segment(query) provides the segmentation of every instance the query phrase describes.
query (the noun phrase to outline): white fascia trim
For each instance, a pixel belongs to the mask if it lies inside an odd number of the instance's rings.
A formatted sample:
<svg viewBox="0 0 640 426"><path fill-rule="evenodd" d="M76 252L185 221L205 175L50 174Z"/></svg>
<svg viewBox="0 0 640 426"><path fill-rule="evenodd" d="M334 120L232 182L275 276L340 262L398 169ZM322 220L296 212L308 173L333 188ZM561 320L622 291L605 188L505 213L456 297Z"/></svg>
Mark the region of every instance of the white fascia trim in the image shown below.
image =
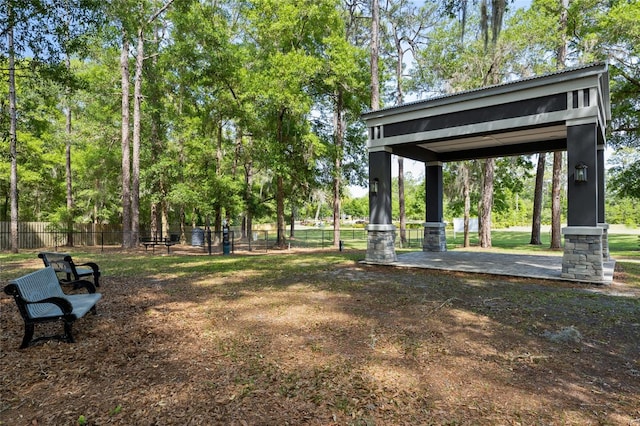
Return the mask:
<svg viewBox="0 0 640 426"><path fill-rule="evenodd" d="M371 127L452 113L475 109L490 107L518 101L565 93L569 95L573 91L591 88L599 84L596 76L588 76L580 79L513 91L492 95L485 93L480 97L455 100L455 96L451 98L449 102L438 105L438 100L433 101L434 105L429 105L428 99L424 104L420 104L420 109L404 112L398 112L388 111L386 116L383 109L379 112L382 116L367 118L367 126ZM443 101L450 99L446 97Z"/></svg>
<svg viewBox="0 0 640 426"><path fill-rule="evenodd" d="M580 120L578 124L593 123L597 123L597 107L592 107L541 114L462 126L417 133L413 133L392 137L382 139L374 141L370 141L369 150L379 149L385 146L392 146L398 144L427 142L431 140L462 137L467 137L479 133L503 132L511 130L515 131L522 127L534 126L562 122L566 120L568 125Z"/></svg>
<svg viewBox="0 0 640 426"><path fill-rule="evenodd" d="M582 118L575 118L567 119L566 124L567 128L568 127L587 124L594 124L598 123L597 117L586 117Z"/></svg>
<svg viewBox="0 0 640 426"><path fill-rule="evenodd" d="M371 144L368 144L368 151L369 153L376 152L384 152L393 153L393 151L390 147L385 144L386 145L382 145L376 144L375 146L371 146Z"/></svg>

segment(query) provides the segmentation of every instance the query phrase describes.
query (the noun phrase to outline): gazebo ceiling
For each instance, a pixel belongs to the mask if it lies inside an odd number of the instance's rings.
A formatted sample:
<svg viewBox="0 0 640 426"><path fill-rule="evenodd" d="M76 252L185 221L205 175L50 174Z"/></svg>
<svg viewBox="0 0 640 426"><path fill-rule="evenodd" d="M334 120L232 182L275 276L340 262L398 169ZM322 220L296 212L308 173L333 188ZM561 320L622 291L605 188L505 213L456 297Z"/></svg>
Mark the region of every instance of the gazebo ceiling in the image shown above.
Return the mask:
<svg viewBox="0 0 640 426"><path fill-rule="evenodd" d="M604 145L604 130L610 117L608 71L606 63L600 63L509 83L370 112L363 115L369 130L369 152L384 151L421 161L457 161L467 159L526 154L567 149L567 126L588 123L597 123L601 131L599 138Z"/></svg>
<svg viewBox="0 0 640 426"><path fill-rule="evenodd" d="M499 133L491 133L484 135L475 135L470 137L438 141L434 141L416 145L419 147L439 154L469 150L475 150L496 147L496 146L519 145L527 143L536 143L546 141L566 140L567 131L565 125L561 124L540 128L534 128L511 131Z"/></svg>

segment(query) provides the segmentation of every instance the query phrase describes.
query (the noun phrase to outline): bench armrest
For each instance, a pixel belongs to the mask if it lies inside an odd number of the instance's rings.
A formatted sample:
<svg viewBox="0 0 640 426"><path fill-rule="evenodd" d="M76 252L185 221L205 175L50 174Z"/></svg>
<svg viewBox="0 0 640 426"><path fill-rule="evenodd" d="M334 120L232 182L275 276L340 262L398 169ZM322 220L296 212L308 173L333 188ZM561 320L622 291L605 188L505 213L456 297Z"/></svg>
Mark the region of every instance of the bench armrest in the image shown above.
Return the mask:
<svg viewBox="0 0 640 426"><path fill-rule="evenodd" d="M8 284L10 285L6 285L3 290L4 290L5 294L9 295L10 296L15 296L19 294L18 291L17 286L14 284Z"/></svg>
<svg viewBox="0 0 640 426"><path fill-rule="evenodd" d="M64 315L68 315L72 313L73 307L71 303L67 300L61 297L51 297L40 300L26 300L21 296L17 286L14 284L10 284L4 287L4 292L8 295L13 296L14 298L25 306L30 304L45 303L50 303L54 304L60 308Z"/></svg>
<svg viewBox="0 0 640 426"><path fill-rule="evenodd" d="M87 263L75 264L75 266L87 266L91 268L94 272L94 274L100 273L99 272L99 266L96 264L98 263L90 262L85 262Z"/></svg>
<svg viewBox="0 0 640 426"><path fill-rule="evenodd" d="M52 297L37 301L24 301L28 304L43 303L50 303L54 304L60 308L64 315L70 315L73 311L73 307L71 303L67 300L63 298L59 297Z"/></svg>
<svg viewBox="0 0 640 426"><path fill-rule="evenodd" d="M96 293L97 289L95 284L88 280L78 280L72 282L74 289L79 288L84 288L86 289L88 293L92 294Z"/></svg>

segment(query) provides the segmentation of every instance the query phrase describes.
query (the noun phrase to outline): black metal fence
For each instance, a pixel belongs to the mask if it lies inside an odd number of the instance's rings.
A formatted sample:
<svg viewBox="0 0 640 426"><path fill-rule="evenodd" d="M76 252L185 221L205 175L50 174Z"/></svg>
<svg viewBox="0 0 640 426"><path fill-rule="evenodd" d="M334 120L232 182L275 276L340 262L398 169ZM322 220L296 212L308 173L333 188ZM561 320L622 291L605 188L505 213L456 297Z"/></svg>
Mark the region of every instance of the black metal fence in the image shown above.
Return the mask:
<svg viewBox="0 0 640 426"><path fill-rule="evenodd" d="M116 250L122 248L123 232L117 226L77 225L71 233L63 231L52 229L48 223L40 222L20 223L18 231L19 249L24 250L38 250L51 249L56 250L61 247L69 247L68 240L70 233L75 247L90 247L102 250ZM209 254L223 253L226 249L232 252L241 251L267 251L275 248L277 243L277 232L265 230L252 231L250 235L242 235L240 229L231 228L228 234L228 243L225 240L223 232L209 232L205 229L188 227L183 230L178 228L169 230L171 235L179 235L181 243L168 248L172 252L188 249L193 252L201 251ZM334 232L332 228L296 229L292 237L287 230L285 238L285 248L329 248L334 246ZM362 228L340 229L340 247L344 249L365 249L367 244L367 231ZM415 248L422 247L424 230L420 229L406 229L406 242L401 243L398 232L396 239L396 247ZM8 223L0 221L0 250L7 250L11 249ZM148 232L141 230L140 236L148 236Z"/></svg>

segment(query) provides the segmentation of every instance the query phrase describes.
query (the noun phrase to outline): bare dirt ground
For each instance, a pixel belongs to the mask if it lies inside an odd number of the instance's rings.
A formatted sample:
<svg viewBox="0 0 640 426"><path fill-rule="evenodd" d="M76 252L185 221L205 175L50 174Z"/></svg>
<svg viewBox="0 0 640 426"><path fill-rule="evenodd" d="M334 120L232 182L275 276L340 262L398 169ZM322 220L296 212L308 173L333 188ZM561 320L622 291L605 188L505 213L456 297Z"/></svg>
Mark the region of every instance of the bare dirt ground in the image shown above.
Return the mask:
<svg viewBox="0 0 640 426"><path fill-rule="evenodd" d="M621 285L611 292L583 286L476 275L364 266L348 259L332 263L309 255L293 256L275 254L254 259L287 265L286 271L255 267L234 271L189 272L168 268L135 279L104 274L97 316L90 315L74 323L76 344L50 342L18 350L24 328L13 301L4 294L0 298L0 425L416 425L640 425L640 299ZM45 333L47 327L36 327L36 333Z"/></svg>

